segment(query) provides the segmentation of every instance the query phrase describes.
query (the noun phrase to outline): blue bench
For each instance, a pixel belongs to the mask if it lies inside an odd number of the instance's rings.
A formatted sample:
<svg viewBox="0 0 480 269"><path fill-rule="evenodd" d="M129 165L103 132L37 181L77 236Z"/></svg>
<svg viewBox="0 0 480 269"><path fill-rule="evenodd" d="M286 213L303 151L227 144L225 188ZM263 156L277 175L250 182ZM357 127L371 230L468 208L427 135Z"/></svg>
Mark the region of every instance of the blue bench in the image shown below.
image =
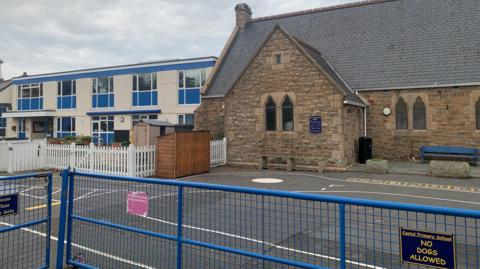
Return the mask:
<svg viewBox="0 0 480 269"><path fill-rule="evenodd" d="M423 161L427 157L438 157L453 158L470 159L472 164L476 165L479 158L479 150L476 148L461 147L451 146L420 146L420 152L419 156Z"/></svg>

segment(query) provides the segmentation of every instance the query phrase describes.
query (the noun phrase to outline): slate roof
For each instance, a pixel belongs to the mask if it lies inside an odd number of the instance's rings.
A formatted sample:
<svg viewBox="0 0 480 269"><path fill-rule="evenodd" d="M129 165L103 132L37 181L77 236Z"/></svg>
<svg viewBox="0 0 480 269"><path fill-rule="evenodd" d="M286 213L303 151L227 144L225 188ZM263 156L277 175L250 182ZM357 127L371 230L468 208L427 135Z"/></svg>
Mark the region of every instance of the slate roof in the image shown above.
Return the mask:
<svg viewBox="0 0 480 269"><path fill-rule="evenodd" d="M7 88L7 87L11 85L12 81L10 80L0 80L0 91L2 91Z"/></svg>
<svg viewBox="0 0 480 269"><path fill-rule="evenodd" d="M255 18L247 24L244 31L238 33L231 47L218 67L214 78L206 90L206 96L223 96L231 87L275 25L279 25L295 38L305 41L317 50L352 90L407 88L416 87L431 87L447 85L480 84L480 18L480 1L476 0L376 0L367 2L355 3L332 8L325 8L262 18Z"/></svg>

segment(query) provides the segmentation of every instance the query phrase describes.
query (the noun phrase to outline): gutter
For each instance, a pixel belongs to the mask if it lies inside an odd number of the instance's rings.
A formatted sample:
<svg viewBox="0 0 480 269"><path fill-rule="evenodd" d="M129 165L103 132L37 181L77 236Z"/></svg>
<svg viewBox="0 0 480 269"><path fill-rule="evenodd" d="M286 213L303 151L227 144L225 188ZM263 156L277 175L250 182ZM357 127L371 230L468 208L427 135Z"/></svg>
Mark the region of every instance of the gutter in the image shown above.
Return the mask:
<svg viewBox="0 0 480 269"><path fill-rule="evenodd" d="M392 90L413 89L437 88L455 87L474 86L479 86L480 82L469 82L471 83L466 83L446 84L440 84L428 85L408 86L393 87L385 88L371 88L355 89L355 91L379 91Z"/></svg>

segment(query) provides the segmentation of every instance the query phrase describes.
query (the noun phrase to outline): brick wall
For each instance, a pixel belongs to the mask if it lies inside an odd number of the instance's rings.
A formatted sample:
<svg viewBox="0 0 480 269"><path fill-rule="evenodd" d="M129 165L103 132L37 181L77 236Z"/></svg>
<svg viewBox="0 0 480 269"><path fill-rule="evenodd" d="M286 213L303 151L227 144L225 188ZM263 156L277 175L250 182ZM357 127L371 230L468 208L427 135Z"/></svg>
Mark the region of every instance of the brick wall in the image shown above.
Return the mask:
<svg viewBox="0 0 480 269"><path fill-rule="evenodd" d="M418 150L421 145L453 145L475 147L480 147L480 131L476 130L475 119L475 104L480 96L480 87L465 87L447 88L380 91L362 92L361 95L370 102L367 124L368 135L373 139L373 156L393 160L405 160L418 155ZM420 96L426 107L426 130L413 130L413 102ZM395 122L395 104L401 96L408 105L408 130L397 130ZM386 107L390 108L392 112L390 116L384 116L381 111Z"/></svg>

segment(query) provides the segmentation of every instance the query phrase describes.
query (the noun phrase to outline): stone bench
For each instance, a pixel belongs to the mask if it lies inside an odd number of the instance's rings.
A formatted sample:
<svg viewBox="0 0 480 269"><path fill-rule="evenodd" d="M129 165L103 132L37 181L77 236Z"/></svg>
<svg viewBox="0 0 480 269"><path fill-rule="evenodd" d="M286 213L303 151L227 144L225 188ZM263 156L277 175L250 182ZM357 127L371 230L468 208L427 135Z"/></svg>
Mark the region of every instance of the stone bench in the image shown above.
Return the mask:
<svg viewBox="0 0 480 269"><path fill-rule="evenodd" d="M318 172L322 174L325 170L327 162L323 159L319 157L314 157L294 156L290 156L268 155L263 155L260 157L259 164L259 168L260 170L269 168L268 167L268 159L270 158L279 159L277 158L286 159L287 161L286 170L288 171L292 171L296 170L296 160L299 159L310 159L317 160L318 166Z"/></svg>

